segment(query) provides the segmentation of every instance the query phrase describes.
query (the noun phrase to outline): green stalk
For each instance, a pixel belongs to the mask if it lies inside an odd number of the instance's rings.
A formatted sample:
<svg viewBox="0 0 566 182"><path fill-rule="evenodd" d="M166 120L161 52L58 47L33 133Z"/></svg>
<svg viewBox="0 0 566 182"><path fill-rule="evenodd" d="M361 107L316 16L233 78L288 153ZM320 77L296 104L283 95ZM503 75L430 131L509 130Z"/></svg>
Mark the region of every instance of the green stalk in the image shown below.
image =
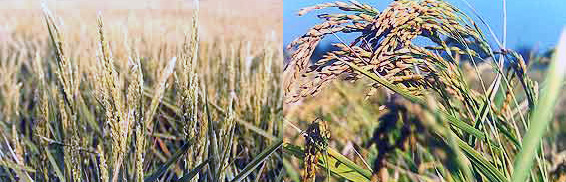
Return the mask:
<svg viewBox="0 0 566 182"><path fill-rule="evenodd" d="M541 141L545 133L546 128L552 119L554 113L554 109L560 93L564 79L564 74L566 71L566 29L563 29L557 48L557 51L550 66L545 82L547 83L542 90L541 97L538 101L533 113L529 120L530 126L522 142L522 146L524 146L515 159L514 164L514 169L512 177L512 182L524 182L529 176L532 165Z"/></svg>

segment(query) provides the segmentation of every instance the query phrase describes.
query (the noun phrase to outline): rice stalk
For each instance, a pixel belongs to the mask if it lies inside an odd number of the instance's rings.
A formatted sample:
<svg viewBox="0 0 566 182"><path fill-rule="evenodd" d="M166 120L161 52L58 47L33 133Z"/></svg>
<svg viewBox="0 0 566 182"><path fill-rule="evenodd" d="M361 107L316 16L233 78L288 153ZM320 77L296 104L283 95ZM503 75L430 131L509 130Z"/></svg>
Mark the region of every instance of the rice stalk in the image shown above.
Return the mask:
<svg viewBox="0 0 566 182"><path fill-rule="evenodd" d="M78 124L79 118L77 100L80 94L78 89L79 87L80 81L77 64L73 64L66 56L64 52L62 36L49 10L44 6L44 14L54 52L54 55L57 61L57 68L58 88L59 92L58 99L58 109L60 110L61 126L65 131L63 135L64 141L68 146L64 148L64 162L69 166L72 164L79 164L82 160L78 150L80 134ZM67 179L74 181L79 181L81 178L81 168L66 168L67 174L71 174Z"/></svg>
<svg viewBox="0 0 566 182"><path fill-rule="evenodd" d="M198 0L193 1L194 5L191 30L190 34L186 34L181 53L180 65L181 71L177 73L179 75L177 80L180 89L184 91L180 93L180 98L177 104L181 106L180 113L185 139L190 139L200 135L203 131L199 126L198 114L199 98L198 92L199 84L198 75L196 72L197 66L199 40L198 23L199 4ZM190 146L189 151L189 155L187 155L185 159L186 169L192 169L202 162L204 153L202 149L206 144L202 138L199 138L195 145ZM198 181L199 177L197 176L192 181Z"/></svg>
<svg viewBox="0 0 566 182"><path fill-rule="evenodd" d="M417 175L432 176L447 180L466 181L509 181L512 175L511 161L520 158L524 160L536 159L536 170L523 171L524 176L532 173L530 181L547 180L544 154L524 159L517 155L525 150L519 142L523 133L529 133L530 125L517 126L514 120L524 121L537 107L537 84L527 73L527 66L522 56L512 50L502 47L498 50L492 50L487 40L474 21L459 9L444 1L430 0L402 0L392 2L381 12L355 1L327 3L305 8L298 12L300 16L314 10L333 7L340 9L342 13L317 15L324 22L316 25L290 44L288 48L295 48L285 69L284 79L285 103L290 107L297 107L292 114L309 112L300 109L310 107L301 103L306 102L315 108L331 108L337 106L327 106L317 98L321 90L335 90L330 86L338 80L354 82L367 88L363 91L370 104L351 103L357 108L378 114L380 125L389 125L380 118L392 117L391 126L404 125L400 128L374 133L374 138L362 138L363 142L380 143L373 149L367 148L370 157L376 157L373 172L374 179L386 180L392 171L398 174L398 170L387 169L386 160L394 160L405 168L413 169L424 160L443 160L442 164ZM334 35L340 42L332 45L338 50L326 52L322 59L311 62L310 58L318 43L327 35ZM407 150L403 144L407 137L420 138L417 142L438 141L440 145ZM468 81L470 76L462 66L468 62L472 63L476 79L480 81L482 92L475 91ZM489 87L485 87L479 66L492 66L495 77ZM426 132L422 136L407 134L407 122ZM355 39L347 42L338 37L338 33L357 33ZM329 118L334 118L351 108L342 106L338 113L328 112ZM432 155L439 146L447 154L443 156ZM325 99L349 97L342 93ZM407 111L413 104L419 107L417 111ZM415 176L408 174L403 176L415 180ZM520 106L519 99L524 99L525 106ZM366 120L370 116L355 116ZM395 141L382 140L386 136ZM373 107L372 103L377 103L379 107ZM345 122L337 118L339 124ZM512 83L519 83L516 88ZM430 117L423 117L425 112ZM515 112L509 114L513 107Z"/></svg>

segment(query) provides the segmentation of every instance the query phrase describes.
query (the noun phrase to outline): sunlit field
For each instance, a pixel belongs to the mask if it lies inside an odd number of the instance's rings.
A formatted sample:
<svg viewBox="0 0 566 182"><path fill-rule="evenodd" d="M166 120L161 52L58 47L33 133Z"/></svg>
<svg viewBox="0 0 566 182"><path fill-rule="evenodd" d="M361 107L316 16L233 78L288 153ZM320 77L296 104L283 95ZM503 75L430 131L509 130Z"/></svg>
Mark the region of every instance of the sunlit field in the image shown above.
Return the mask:
<svg viewBox="0 0 566 182"><path fill-rule="evenodd" d="M48 1L44 6L38 1L0 1L0 110L0 181L267 181L282 181L281 140L282 93L280 79L283 66L281 31L281 1L210 1L198 1Z"/></svg>

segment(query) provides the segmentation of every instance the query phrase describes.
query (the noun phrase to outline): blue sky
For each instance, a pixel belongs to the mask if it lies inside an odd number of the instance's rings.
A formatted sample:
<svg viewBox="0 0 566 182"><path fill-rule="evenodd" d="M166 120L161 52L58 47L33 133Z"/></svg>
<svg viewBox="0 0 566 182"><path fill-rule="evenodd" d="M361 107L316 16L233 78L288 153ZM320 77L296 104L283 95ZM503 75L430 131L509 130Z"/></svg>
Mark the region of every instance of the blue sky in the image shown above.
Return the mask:
<svg viewBox="0 0 566 182"><path fill-rule="evenodd" d="M547 49L555 46L560 32L566 24L566 0L541 0L537 1L527 0L507 0L507 38L506 44L508 48L518 48L524 46L532 47L536 46L541 50ZM297 16L296 12L304 7L326 2L332 2L336 0L284 0L283 7L283 32L284 44L288 44L289 42L305 33L310 27L322 21L315 17L317 11L312 12L302 17ZM503 0L467 0L480 15L490 26L501 41L503 33ZM372 5L379 10L383 10L392 0L357 0L360 2ZM463 0L446 0L467 13L472 17L474 17L470 8L465 4ZM318 10L318 12L337 12L327 10ZM489 36L487 29L483 27L485 35ZM335 41L331 36L327 41ZM479 20L475 19L476 23L480 24Z"/></svg>

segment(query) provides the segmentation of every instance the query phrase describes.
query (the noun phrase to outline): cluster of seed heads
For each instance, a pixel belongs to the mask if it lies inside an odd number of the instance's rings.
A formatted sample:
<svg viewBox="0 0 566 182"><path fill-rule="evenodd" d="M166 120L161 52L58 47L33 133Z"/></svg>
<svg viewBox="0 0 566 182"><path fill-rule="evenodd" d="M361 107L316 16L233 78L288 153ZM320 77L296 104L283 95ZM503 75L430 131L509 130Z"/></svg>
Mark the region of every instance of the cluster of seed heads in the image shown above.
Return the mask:
<svg viewBox="0 0 566 182"><path fill-rule="evenodd" d="M429 0L423 1L401 0L392 2L382 13L370 7L354 1L349 4L341 2L323 4L303 9L301 15L311 10L329 7L337 7L345 11L354 12L354 14L323 14L318 16L325 21L311 28L306 34L292 42L288 48L296 48L286 69L287 74L285 82L286 102L295 102L304 97L316 95L321 89L332 81L340 77L347 80L356 80L363 77L344 62L350 62L395 84L399 84L415 95L422 95L425 89L430 88L439 92L447 92L461 98L456 92L462 85L461 80L452 79L459 77L457 56L464 55L477 58L478 54L466 45L471 44L479 44L481 51L487 51L488 47L476 26L457 9L442 1ZM332 44L340 50L327 52L321 60L316 60L315 64L310 65L310 57L320 40L329 35L337 36L337 33L352 33L355 32L362 34L348 44L344 42ZM436 46L423 45L416 41L417 37L427 39ZM375 83L374 88L380 86ZM437 88L446 88L441 90Z"/></svg>

